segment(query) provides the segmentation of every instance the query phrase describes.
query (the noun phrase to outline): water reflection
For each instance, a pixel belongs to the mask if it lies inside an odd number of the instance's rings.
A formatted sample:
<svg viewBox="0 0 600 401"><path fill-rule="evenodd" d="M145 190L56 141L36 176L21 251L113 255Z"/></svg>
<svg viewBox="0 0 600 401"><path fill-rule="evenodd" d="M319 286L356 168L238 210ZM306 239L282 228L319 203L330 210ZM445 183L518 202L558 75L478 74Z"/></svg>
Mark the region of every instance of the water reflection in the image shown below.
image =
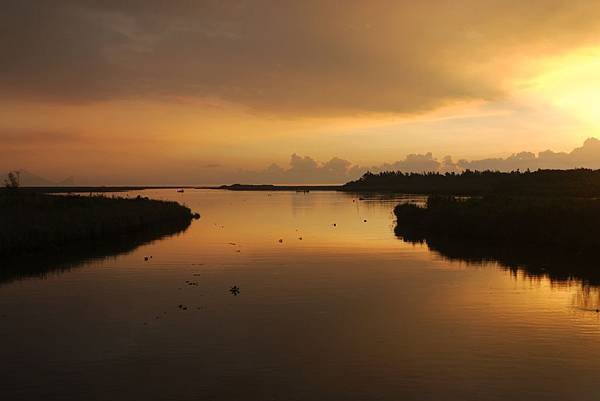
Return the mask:
<svg viewBox="0 0 600 401"><path fill-rule="evenodd" d="M481 241L449 237L425 236L421 233L417 234L399 224L394 229L396 236L406 242L416 244L426 244L428 249L440 255L443 259L454 262L463 262L473 267L495 264L508 271L517 279L547 278L552 285L581 286L573 301L573 305L583 310L597 311L600 306L599 290L600 280L600 270L596 259L572 254L556 248L543 248L527 246L519 246L518 244L492 241Z"/></svg>
<svg viewBox="0 0 600 401"><path fill-rule="evenodd" d="M526 274L524 269L501 269L481 263L446 258L417 243L399 241L394 232L393 206L401 199L359 199L355 195L335 193L250 193L185 189L184 193L168 190L143 191L142 196L180 201L203 214L183 234L144 244L130 251L60 274L49 274L43 279L15 280L0 287L0 359L6 367L0 376L3 400L295 400L401 400L557 400L597 401L600 397L597 381L600 370L600 317L592 310L598 298L597 287Z"/></svg>
<svg viewBox="0 0 600 401"><path fill-rule="evenodd" d="M3 260L0 266L0 284L31 277L43 278L50 274L55 274L65 272L74 268L86 266L87 263L126 254L142 245L183 233L190 226L190 222L175 221L167 223L128 235L122 235L102 241L91 242L87 241L63 247L59 250L27 254ZM143 260L148 261L152 257L146 256Z"/></svg>
<svg viewBox="0 0 600 401"><path fill-rule="evenodd" d="M573 298L572 304L582 310L586 311L590 311L600 313L600 288L587 285L583 285L581 290L577 291Z"/></svg>

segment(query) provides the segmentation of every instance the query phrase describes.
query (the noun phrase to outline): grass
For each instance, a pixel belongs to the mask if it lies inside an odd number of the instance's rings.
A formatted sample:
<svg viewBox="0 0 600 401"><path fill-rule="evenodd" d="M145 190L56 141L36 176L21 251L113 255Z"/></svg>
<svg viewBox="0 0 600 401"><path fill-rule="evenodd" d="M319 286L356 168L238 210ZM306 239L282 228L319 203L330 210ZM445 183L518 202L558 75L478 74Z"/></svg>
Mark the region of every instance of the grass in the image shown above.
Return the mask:
<svg viewBox="0 0 600 401"><path fill-rule="evenodd" d="M450 196L429 196L426 208L408 204L400 204L394 210L397 220L397 234L411 238L416 238L429 236L462 238L482 240L505 241L515 244L523 245L560 248L573 254L594 253L600 245L600 199L568 198L520 197L491 196L478 198L460 199Z"/></svg>
<svg viewBox="0 0 600 401"><path fill-rule="evenodd" d="M457 260L473 263L498 262L502 266L514 270L523 270L529 275L543 275L559 281L575 279L594 285L600 284L600 271L597 267L597 253L600 248L600 199L520 197L502 197L498 196L464 199L446 196L429 196L426 208L408 204L399 204L394 210L397 220L395 231L396 235L406 241L416 243L426 243L429 249L450 260Z"/></svg>
<svg viewBox="0 0 600 401"><path fill-rule="evenodd" d="M135 236L154 230L164 232L171 227L180 229L183 223L189 223L195 217L190 209L175 202L152 200L140 197L130 199L117 197L68 195L64 196L49 195L18 190L0 192L0 255L7 256L51 250L58 250L92 241L101 241L122 240L123 235Z"/></svg>

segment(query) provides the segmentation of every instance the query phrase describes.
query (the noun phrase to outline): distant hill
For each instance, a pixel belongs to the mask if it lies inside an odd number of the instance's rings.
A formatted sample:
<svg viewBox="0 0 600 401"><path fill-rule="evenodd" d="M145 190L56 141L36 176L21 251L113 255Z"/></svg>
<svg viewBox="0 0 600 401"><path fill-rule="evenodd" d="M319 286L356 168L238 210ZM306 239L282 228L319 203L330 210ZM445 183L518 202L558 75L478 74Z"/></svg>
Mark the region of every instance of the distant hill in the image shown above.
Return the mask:
<svg viewBox="0 0 600 401"><path fill-rule="evenodd" d="M74 177L69 177L63 180L56 182L43 177L39 176L28 171L21 169L23 170L18 170L20 174L20 185L24 187L40 187L63 186L74 186L75 182ZM2 184L6 176L5 174L0 181Z"/></svg>
<svg viewBox="0 0 600 401"><path fill-rule="evenodd" d="M76 184L75 180L73 176L70 176L61 181L57 182L57 186L75 186Z"/></svg>

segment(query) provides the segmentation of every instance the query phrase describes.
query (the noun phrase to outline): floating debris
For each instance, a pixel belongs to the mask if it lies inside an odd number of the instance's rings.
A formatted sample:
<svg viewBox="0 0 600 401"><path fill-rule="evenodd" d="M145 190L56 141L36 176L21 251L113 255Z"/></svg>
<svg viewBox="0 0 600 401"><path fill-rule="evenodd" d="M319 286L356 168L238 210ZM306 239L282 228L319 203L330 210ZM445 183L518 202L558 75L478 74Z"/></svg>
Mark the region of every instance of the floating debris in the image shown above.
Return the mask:
<svg viewBox="0 0 600 401"><path fill-rule="evenodd" d="M148 257L144 257L144 260L147 261L150 259Z"/></svg>
<svg viewBox="0 0 600 401"><path fill-rule="evenodd" d="M279 243L283 243L283 239L279 239L278 241Z"/></svg>
<svg viewBox="0 0 600 401"><path fill-rule="evenodd" d="M304 238L300 237L297 239L301 240Z"/></svg>
<svg viewBox="0 0 600 401"><path fill-rule="evenodd" d="M333 223L333 226L336 227L337 226L336 223Z"/></svg>
<svg viewBox="0 0 600 401"><path fill-rule="evenodd" d="M365 219L362 221L366 223L368 221Z"/></svg>
<svg viewBox="0 0 600 401"><path fill-rule="evenodd" d="M235 284L233 287L231 287L229 291L235 296L239 295L240 291L239 286L238 288Z"/></svg>

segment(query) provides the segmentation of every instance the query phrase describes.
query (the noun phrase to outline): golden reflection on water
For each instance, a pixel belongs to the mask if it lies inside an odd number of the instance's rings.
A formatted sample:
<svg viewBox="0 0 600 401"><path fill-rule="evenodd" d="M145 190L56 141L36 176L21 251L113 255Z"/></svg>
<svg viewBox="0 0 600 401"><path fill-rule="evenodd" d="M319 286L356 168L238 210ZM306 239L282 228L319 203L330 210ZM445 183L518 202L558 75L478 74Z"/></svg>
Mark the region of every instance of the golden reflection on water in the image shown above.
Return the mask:
<svg viewBox="0 0 600 401"><path fill-rule="evenodd" d="M574 294L573 299L573 305L578 308L585 311L598 312L600 309L600 291L597 287L587 286L581 286L581 288Z"/></svg>
<svg viewBox="0 0 600 401"><path fill-rule="evenodd" d="M450 400L600 400L597 378L600 371L600 314L594 312L600 298L598 287L584 286L579 280L562 281L516 269L508 269L494 262L476 263L447 258L422 244L405 243L394 235L393 207L400 199L359 199L355 195L331 192L233 192L210 190L147 190L140 195L181 201L203 216L180 235L143 245L131 252L40 279L24 280L0 285L0 314L6 315L0 327L0 358L14 368L0 378L0 384L10 399L37 399L51 393L66 399L89 398L86 388L99 380L103 383L95 388L108 399L187 399L190 394L200 399L239 399ZM38 386L29 386L28 373L37 371ZM58 383L70 376L69 394ZM235 285L241 289L235 298L228 290ZM110 376L115 371L122 380L97 379ZM422 201L422 197L401 200ZM51 339L51 346L39 339Z"/></svg>

